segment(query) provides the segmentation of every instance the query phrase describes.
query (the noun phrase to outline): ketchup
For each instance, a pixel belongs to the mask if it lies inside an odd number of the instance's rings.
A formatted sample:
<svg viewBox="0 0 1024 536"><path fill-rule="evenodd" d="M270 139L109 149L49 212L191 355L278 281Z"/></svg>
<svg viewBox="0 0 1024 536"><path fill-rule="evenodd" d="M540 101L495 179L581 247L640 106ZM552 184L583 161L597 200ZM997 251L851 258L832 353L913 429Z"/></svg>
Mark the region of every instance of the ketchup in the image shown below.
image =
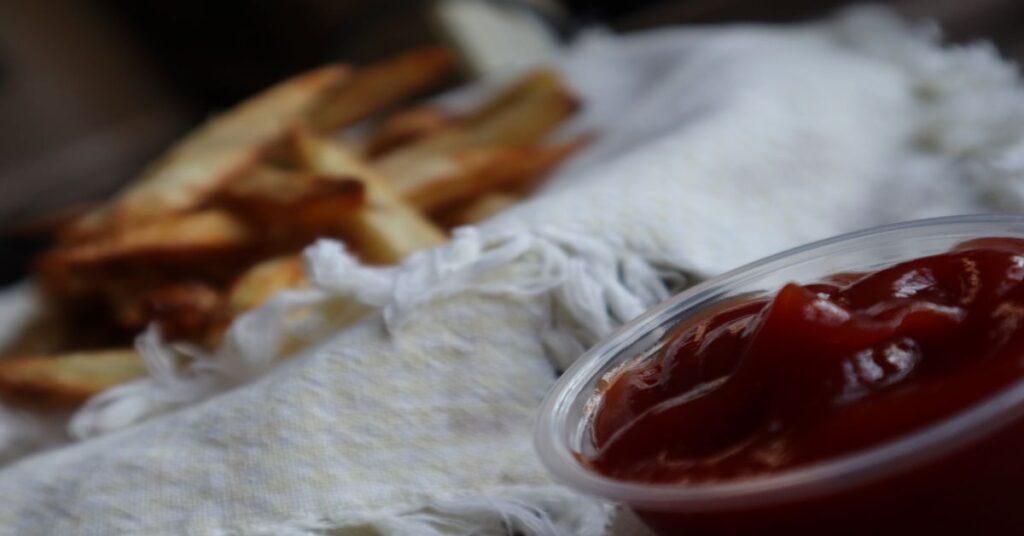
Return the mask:
<svg viewBox="0 0 1024 536"><path fill-rule="evenodd" d="M868 274L839 274L810 285L787 284L772 297L748 297L721 304L676 326L658 356L622 371L605 382L602 402L594 417L592 431L597 453L586 461L599 472L619 479L658 483L713 483L774 473L859 451L925 428L961 412L1014 383L1024 375L1024 239L990 238L966 242L946 253L905 262Z"/></svg>

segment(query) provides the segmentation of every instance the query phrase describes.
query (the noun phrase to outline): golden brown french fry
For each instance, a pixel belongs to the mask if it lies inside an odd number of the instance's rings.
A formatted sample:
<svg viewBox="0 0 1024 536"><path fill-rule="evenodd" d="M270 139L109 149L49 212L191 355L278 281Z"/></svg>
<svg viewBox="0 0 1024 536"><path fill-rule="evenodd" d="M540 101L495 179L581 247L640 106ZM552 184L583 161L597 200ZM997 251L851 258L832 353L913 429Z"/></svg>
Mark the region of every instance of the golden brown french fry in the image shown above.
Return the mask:
<svg viewBox="0 0 1024 536"><path fill-rule="evenodd" d="M374 162L382 174L389 179L399 193L413 201L416 206L428 210L486 191L503 180L491 180L486 185L474 185L473 181L489 178L503 166L515 164L514 148L529 152L538 150L529 148L573 113L577 106L576 99L553 72L536 71L461 121L459 127L401 148Z"/></svg>
<svg viewBox="0 0 1024 536"><path fill-rule="evenodd" d="M182 252L192 254L198 251L230 249L250 245L253 239L251 231L240 219L223 209L208 209L202 211L177 215L116 233L84 244L58 248L50 254L64 262L74 265L95 264L128 258L173 255Z"/></svg>
<svg viewBox="0 0 1024 536"><path fill-rule="evenodd" d="M485 193L500 190L515 191L524 195L533 190L548 173L587 142L586 138L578 138L568 142L539 146L513 147L490 147L465 150L456 153L432 155L430 160L422 161L420 167L404 176L398 190L412 204L423 211L432 212L450 206L471 201Z"/></svg>
<svg viewBox="0 0 1024 536"><path fill-rule="evenodd" d="M184 340L196 342L203 342L212 329L221 325L226 319L226 298L224 294L209 285L192 281L173 283L149 292L144 297L142 302L145 324L154 323L158 326L162 337L169 341Z"/></svg>
<svg viewBox="0 0 1024 536"><path fill-rule="evenodd" d="M138 333L150 325L156 325L165 341L185 341L214 349L219 343L222 330L230 320L225 292L209 284L194 280L169 280L138 288L113 284L102 285L101 290L118 324L129 333Z"/></svg>
<svg viewBox="0 0 1024 536"><path fill-rule="evenodd" d="M494 144L523 145L536 142L555 129L566 119L579 109L579 100L565 84L557 73L544 69L538 69L526 75L510 87L479 108L468 113L462 120L469 143L476 145Z"/></svg>
<svg viewBox="0 0 1024 536"><path fill-rule="evenodd" d="M521 75L510 84L502 88L479 105L465 113L463 119L470 123L485 121L490 117L504 113L504 111L516 106L521 101L539 93L556 92L565 92L564 82L556 72L546 68L538 68Z"/></svg>
<svg viewBox="0 0 1024 536"><path fill-rule="evenodd" d="M576 111L579 105L578 100L555 73L545 70L538 70L528 74L513 85L476 109L469 112L459 121L459 127L441 135L431 137L395 152L377 162L385 171L391 167L425 154L497 145L527 145L537 141L553 130Z"/></svg>
<svg viewBox="0 0 1024 536"><path fill-rule="evenodd" d="M266 166L259 166L249 173L235 179L218 196L217 200L257 225L264 234L279 235L290 232L304 234L311 237L337 234L339 221L345 214L356 210L365 202L364 182L351 178L304 171L294 171Z"/></svg>
<svg viewBox="0 0 1024 536"><path fill-rule="evenodd" d="M402 176L402 180L397 186L398 191L411 204L422 211L429 212L460 201L470 199L500 187L513 177L503 171L509 166L515 165L523 150L515 147L489 147L485 148L469 149L449 154L437 154L421 160L419 167Z"/></svg>
<svg viewBox="0 0 1024 536"><path fill-rule="evenodd" d="M441 48L425 48L404 53L388 60L360 69L347 81L324 96L306 112L308 124L317 132L331 132L347 127L368 116L424 91L435 85L448 75L455 63L451 51Z"/></svg>
<svg viewBox="0 0 1024 536"><path fill-rule="evenodd" d="M395 263L416 251L442 243L446 238L442 231L411 206L365 161L354 151L339 142L318 137L303 129L296 129L293 134L293 142L299 159L307 170L332 175L352 177L362 181L365 189L366 203L362 208L350 214L343 223L346 241L368 262L386 264Z"/></svg>
<svg viewBox="0 0 1024 536"><path fill-rule="evenodd" d="M404 146L446 130L455 125L455 119L443 110L436 106L425 105L401 111L381 122L371 133L366 144L366 155L371 158L378 158L387 153Z"/></svg>
<svg viewBox="0 0 1024 536"><path fill-rule="evenodd" d="M130 348L89 352L78 352L62 355L16 358L0 361L0 396L5 402L37 409L55 410L75 408L94 395L106 389L144 376L147 372L143 362L136 352Z"/></svg>
<svg viewBox="0 0 1024 536"><path fill-rule="evenodd" d="M449 229L465 225L469 225L481 222L519 203L522 199L521 195L503 192L494 192L482 196L462 205L448 208L433 217L438 223Z"/></svg>
<svg viewBox="0 0 1024 536"><path fill-rule="evenodd" d="M267 260L253 266L241 275L231 286L227 295L227 306L228 314L232 317L236 316L261 305L271 298L278 291L287 289L304 287L307 283L301 256L293 255Z"/></svg>
<svg viewBox="0 0 1024 536"><path fill-rule="evenodd" d="M138 288L141 278L147 282L200 275L220 275L236 273L238 265L243 265L259 254L263 246L246 223L226 210L213 208L197 212L180 214L112 234L83 244L60 247L43 255L36 264L36 271L51 296L74 296L94 292L100 279L119 287Z"/></svg>
<svg viewBox="0 0 1024 536"><path fill-rule="evenodd" d="M337 66L328 66L289 79L211 119L176 144L109 203L77 220L64 234L65 241L77 242L114 230L127 229L197 207L205 201L234 175L241 173L260 160L280 141L285 132L302 119L313 104L321 101L328 92L342 84L348 74L347 68Z"/></svg>
<svg viewBox="0 0 1024 536"><path fill-rule="evenodd" d="M513 168L505 172L516 177L501 188L506 191L525 196L533 193L550 175L557 167L574 154L591 143L595 138L594 133L585 133L564 141L554 142L539 146L528 147Z"/></svg>

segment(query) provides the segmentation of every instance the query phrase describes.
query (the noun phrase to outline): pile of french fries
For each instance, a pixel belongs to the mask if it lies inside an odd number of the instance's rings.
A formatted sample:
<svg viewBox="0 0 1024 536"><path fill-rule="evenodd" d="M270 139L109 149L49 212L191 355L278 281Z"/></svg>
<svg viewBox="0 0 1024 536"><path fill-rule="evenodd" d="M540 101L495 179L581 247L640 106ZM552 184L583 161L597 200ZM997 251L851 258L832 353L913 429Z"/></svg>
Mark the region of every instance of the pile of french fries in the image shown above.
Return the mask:
<svg viewBox="0 0 1024 536"><path fill-rule="evenodd" d="M5 350L0 366L0 401L38 409L69 410L102 390L147 374L140 358L131 348L132 340L149 325L157 325L164 339L216 348L233 318L267 301L277 291L307 284L298 252L318 237L336 237L367 264L396 264L411 253L443 243L450 228L483 220L528 196L556 166L588 142L587 135L566 141L545 141L578 107L577 99L556 74L542 69L527 73L478 107L458 115L431 104L405 104L448 79L455 64L450 53L439 48L413 51L369 67L328 66L288 79L204 123L167 151L110 201L70 220L55 230L55 246L37 260L34 277L45 298L45 313Z"/></svg>

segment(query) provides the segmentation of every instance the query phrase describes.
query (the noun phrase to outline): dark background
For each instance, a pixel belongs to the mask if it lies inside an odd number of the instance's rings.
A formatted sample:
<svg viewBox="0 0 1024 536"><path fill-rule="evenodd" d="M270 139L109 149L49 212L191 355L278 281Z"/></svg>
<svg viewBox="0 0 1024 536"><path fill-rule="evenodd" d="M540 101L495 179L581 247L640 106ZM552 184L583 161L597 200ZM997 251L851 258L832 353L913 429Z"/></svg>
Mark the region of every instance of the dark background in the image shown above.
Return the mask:
<svg viewBox="0 0 1024 536"><path fill-rule="evenodd" d="M76 202L101 199L134 175L146 161L204 117L296 72L331 61L370 62L416 45L452 42L436 15L437 2L418 0L5 0L0 3L0 214L0 282L20 274L16 260L33 247L2 230ZM469 0L500 4L531 12L564 40L587 25L600 24L625 32L675 23L713 23L733 21L789 21L818 17L848 2L800 0L602 0ZM995 42L1007 58L1024 58L1024 0L899 0L890 3L904 14L938 20L955 42L984 37ZM468 68L462 78L473 78Z"/></svg>

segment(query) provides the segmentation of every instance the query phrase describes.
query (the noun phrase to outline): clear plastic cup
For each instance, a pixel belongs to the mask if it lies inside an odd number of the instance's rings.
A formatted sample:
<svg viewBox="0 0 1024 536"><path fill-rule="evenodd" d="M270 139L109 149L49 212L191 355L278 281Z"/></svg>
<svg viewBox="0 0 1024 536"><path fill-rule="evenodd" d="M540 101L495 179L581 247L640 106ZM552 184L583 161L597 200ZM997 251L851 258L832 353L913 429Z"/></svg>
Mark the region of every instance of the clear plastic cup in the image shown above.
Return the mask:
<svg viewBox="0 0 1024 536"><path fill-rule="evenodd" d="M1024 534L1024 358L1021 380L983 401L939 423L877 446L814 464L744 480L696 484L650 484L610 479L588 468L577 456L594 454L590 431L591 420L599 401L598 382L623 363L652 358L665 342L664 337L674 326L716 303L736 297L772 293L788 282L809 283L835 273L872 271L909 259L945 252L959 243L976 238L996 236L1024 238L1024 216L984 215L931 219L881 227L839 236L780 253L696 285L648 311L591 349L566 371L545 399L535 431L535 445L541 460L555 480L586 494L625 505L661 534L904 534L910 532L928 534Z"/></svg>

